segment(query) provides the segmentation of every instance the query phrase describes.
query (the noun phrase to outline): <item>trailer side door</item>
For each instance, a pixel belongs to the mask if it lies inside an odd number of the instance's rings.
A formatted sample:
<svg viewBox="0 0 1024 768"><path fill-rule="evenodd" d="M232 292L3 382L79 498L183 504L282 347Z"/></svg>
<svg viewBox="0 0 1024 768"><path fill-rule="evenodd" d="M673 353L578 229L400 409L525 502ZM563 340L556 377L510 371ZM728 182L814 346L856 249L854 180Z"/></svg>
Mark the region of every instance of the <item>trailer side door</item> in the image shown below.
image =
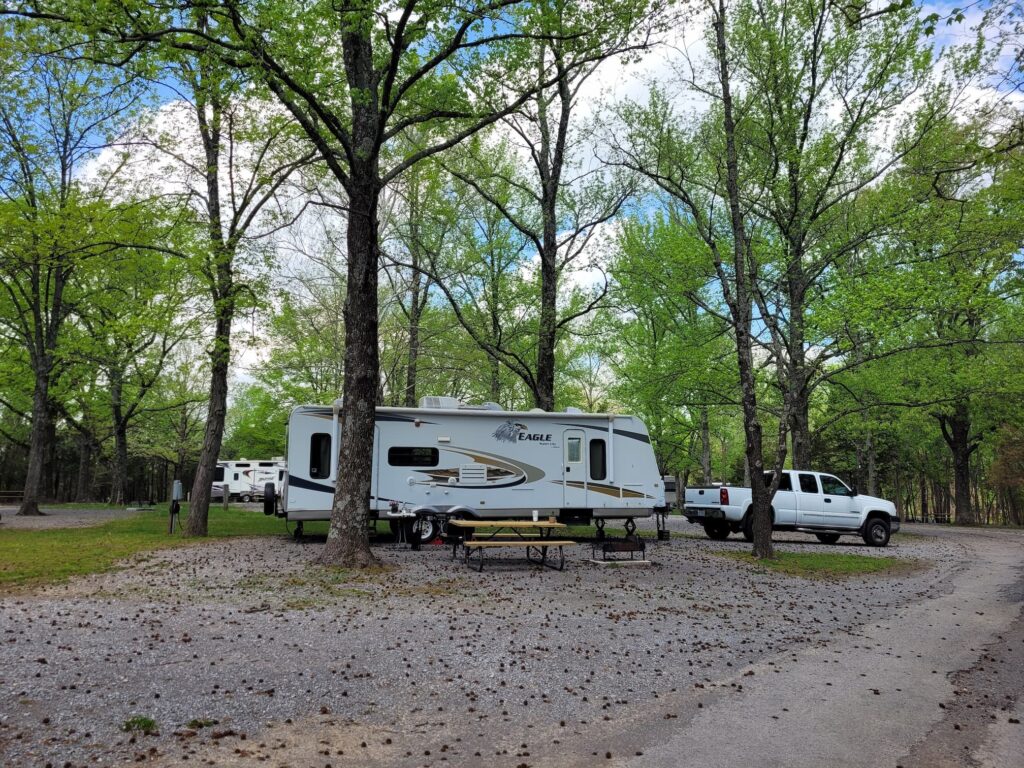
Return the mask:
<svg viewBox="0 0 1024 768"><path fill-rule="evenodd" d="M589 508L588 498L587 449L584 431L579 429L568 429L563 432L563 508Z"/></svg>

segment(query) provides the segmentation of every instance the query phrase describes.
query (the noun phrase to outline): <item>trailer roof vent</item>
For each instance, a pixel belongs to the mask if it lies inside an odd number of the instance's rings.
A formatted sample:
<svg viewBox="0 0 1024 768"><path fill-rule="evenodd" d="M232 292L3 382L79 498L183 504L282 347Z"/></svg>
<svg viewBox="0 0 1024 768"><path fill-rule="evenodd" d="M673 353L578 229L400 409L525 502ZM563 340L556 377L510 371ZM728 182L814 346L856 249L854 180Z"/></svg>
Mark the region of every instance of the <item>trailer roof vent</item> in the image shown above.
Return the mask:
<svg viewBox="0 0 1024 768"><path fill-rule="evenodd" d="M490 401L482 402L482 407L487 410L495 411L499 411L503 410L502 406L495 402Z"/></svg>
<svg viewBox="0 0 1024 768"><path fill-rule="evenodd" d="M565 413L570 414L581 414L584 412L579 408L570 406L565 409Z"/></svg>
<svg viewBox="0 0 1024 768"><path fill-rule="evenodd" d="M426 396L420 399L420 408L443 409L458 409L462 404L458 398L445 396Z"/></svg>
<svg viewBox="0 0 1024 768"><path fill-rule="evenodd" d="M534 413L546 413L545 409L534 407L536 408L532 408L527 412Z"/></svg>

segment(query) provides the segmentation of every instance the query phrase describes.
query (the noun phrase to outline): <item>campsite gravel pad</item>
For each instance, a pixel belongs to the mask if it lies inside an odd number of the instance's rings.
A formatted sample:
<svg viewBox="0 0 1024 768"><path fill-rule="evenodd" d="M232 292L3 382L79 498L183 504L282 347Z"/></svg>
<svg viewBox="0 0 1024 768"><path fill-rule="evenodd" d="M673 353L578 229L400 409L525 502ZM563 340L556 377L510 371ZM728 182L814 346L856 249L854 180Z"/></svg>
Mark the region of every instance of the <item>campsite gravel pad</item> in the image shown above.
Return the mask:
<svg viewBox="0 0 1024 768"><path fill-rule="evenodd" d="M939 589L965 557L955 540L899 536L887 550L868 549L853 539L833 551L928 561L931 565L908 574L829 580L808 580L766 573L712 553L721 550L747 550L748 544L682 537L652 544L648 568L612 568L586 564L587 546L571 549L564 573L509 562L479 574L451 561L448 548L433 545L419 552L376 547L385 568L367 575L328 571L313 564L322 544L275 537L229 540L139 556L118 571L0 600L0 762L4 766L73 766L138 762L294 765L529 765L530 750L557 750L558 733L586 733L631 708L686 694L754 660L819 641L892 612L896 606ZM780 550L821 551L815 540L798 534L776 536ZM133 717L153 719L154 733L126 732L122 727Z"/></svg>

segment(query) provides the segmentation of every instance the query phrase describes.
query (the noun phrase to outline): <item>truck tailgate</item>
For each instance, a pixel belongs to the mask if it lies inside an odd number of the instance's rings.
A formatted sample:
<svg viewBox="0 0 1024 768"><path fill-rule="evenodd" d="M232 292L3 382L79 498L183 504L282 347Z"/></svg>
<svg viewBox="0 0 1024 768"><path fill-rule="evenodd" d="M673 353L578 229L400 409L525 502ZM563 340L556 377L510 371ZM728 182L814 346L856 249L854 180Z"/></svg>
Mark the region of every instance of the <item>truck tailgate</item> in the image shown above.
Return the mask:
<svg viewBox="0 0 1024 768"><path fill-rule="evenodd" d="M686 488L684 498L684 502L687 507L720 507L720 489L716 486L710 487L700 487Z"/></svg>

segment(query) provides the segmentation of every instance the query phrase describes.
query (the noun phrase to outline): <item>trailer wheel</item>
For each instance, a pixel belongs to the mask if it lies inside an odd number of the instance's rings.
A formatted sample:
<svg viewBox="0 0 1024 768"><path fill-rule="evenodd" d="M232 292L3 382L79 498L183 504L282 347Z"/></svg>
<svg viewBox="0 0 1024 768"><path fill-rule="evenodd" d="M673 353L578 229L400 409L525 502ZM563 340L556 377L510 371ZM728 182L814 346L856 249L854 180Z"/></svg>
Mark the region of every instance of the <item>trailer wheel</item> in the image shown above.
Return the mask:
<svg viewBox="0 0 1024 768"><path fill-rule="evenodd" d="M730 534L729 524L721 521L708 521L704 523L704 529L706 534L710 539L718 541L727 539Z"/></svg>
<svg viewBox="0 0 1024 768"><path fill-rule="evenodd" d="M249 503L252 499L251 495L246 493L247 494L242 494L241 499L242 503Z"/></svg>
<svg viewBox="0 0 1024 768"><path fill-rule="evenodd" d="M422 518L419 522L419 528L420 534L419 538L421 544L427 544L434 540L439 534L439 527L436 521L431 518Z"/></svg>

